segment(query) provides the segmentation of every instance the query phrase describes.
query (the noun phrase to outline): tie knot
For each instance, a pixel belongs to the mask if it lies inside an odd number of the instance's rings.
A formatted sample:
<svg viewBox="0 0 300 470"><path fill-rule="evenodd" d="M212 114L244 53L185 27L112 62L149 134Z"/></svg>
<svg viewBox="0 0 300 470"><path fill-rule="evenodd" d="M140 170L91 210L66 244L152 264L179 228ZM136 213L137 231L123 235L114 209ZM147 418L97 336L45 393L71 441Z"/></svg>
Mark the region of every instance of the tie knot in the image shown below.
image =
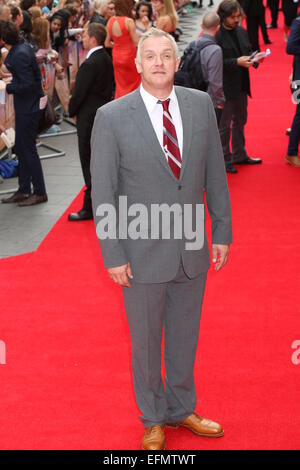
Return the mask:
<svg viewBox="0 0 300 470"><path fill-rule="evenodd" d="M169 105L170 99L169 99L162 101L163 100L158 100L158 104L162 104L163 108L163 110L168 112Z"/></svg>

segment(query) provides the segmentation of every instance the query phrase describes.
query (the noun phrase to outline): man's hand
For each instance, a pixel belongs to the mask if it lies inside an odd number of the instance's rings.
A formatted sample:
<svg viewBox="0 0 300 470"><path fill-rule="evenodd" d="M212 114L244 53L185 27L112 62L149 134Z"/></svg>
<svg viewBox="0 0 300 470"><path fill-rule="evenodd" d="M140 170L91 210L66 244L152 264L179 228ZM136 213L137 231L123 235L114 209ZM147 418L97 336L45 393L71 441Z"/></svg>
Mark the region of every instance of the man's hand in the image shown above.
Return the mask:
<svg viewBox="0 0 300 470"><path fill-rule="evenodd" d="M141 18L141 23L142 21L143 25L147 27L150 21L147 15Z"/></svg>
<svg viewBox="0 0 300 470"><path fill-rule="evenodd" d="M255 62L259 64L263 63L265 58L263 57L259 59Z"/></svg>
<svg viewBox="0 0 300 470"><path fill-rule="evenodd" d="M130 288L130 284L128 278L132 279L133 277L130 265L130 263L126 264L118 267L108 268L108 273L111 279L115 282L122 286Z"/></svg>
<svg viewBox="0 0 300 470"><path fill-rule="evenodd" d="M250 56L242 56L237 59L237 65L245 68L249 68L252 64L252 61L250 60Z"/></svg>
<svg viewBox="0 0 300 470"><path fill-rule="evenodd" d="M221 269L226 263L229 255L229 245L217 244L213 244L212 247L212 260L215 265L215 270L217 271Z"/></svg>
<svg viewBox="0 0 300 470"><path fill-rule="evenodd" d="M56 77L61 80L62 79L64 78L64 69L60 64L56 63L55 66L56 73Z"/></svg>

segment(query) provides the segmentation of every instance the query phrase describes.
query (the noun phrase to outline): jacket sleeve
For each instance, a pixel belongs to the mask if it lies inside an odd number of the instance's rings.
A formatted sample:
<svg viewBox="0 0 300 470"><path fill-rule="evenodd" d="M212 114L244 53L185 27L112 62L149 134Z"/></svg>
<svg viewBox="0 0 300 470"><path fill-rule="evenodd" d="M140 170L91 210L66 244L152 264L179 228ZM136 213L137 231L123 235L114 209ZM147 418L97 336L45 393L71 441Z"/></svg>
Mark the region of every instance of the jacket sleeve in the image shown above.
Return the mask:
<svg viewBox="0 0 300 470"><path fill-rule="evenodd" d="M208 146L206 163L205 186L207 208L211 218L212 224L212 244L228 244L232 242L232 233L231 210L229 194L223 154L214 109L211 101L207 94L208 102L207 104L208 108Z"/></svg>
<svg viewBox="0 0 300 470"><path fill-rule="evenodd" d="M70 99L69 106L69 116L71 117L75 116L83 103L93 84L98 68L97 68L87 61L82 63L79 69L76 77L75 88Z"/></svg>
<svg viewBox="0 0 300 470"><path fill-rule="evenodd" d="M207 93L212 97L213 103L215 107L224 103L225 99L223 91L223 69L222 50L220 47L216 47L212 54L209 57L207 63L208 85Z"/></svg>
<svg viewBox="0 0 300 470"><path fill-rule="evenodd" d="M298 55L300 55L300 21L299 19L295 19L292 23L290 34L287 41L286 50L287 54Z"/></svg>
<svg viewBox="0 0 300 470"><path fill-rule="evenodd" d="M229 71L235 70L239 67L237 63L237 58L229 58L225 59L224 57L223 62L223 66L224 70Z"/></svg>
<svg viewBox="0 0 300 470"><path fill-rule="evenodd" d="M11 83L6 85L6 90L8 94L21 94L28 93L32 91L36 91L37 77L35 77L36 70L33 61L35 58L25 51L21 51L14 57L13 72L13 79Z"/></svg>
<svg viewBox="0 0 300 470"><path fill-rule="evenodd" d="M113 130L113 126L109 118L109 113L105 111L106 106L98 109L93 126L91 141L91 166L92 188L92 203L97 236L100 244L103 259L104 263L107 268L120 266L126 264L128 260L118 238L117 229L119 225L118 202L118 183L120 159L120 153L115 135ZM104 239L102 227L105 220L105 214L106 212L108 237Z"/></svg>

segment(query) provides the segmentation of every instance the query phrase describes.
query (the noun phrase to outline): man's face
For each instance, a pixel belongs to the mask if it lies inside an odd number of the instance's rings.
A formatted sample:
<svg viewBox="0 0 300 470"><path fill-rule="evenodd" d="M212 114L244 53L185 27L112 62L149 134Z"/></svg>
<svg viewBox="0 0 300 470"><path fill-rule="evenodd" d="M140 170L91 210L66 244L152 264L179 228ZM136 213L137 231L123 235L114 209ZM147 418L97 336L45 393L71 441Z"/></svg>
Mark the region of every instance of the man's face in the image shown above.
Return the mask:
<svg viewBox="0 0 300 470"><path fill-rule="evenodd" d="M16 18L15 23L16 25L21 26L23 22L24 18L23 20L23 14L21 9L19 9L19 13Z"/></svg>
<svg viewBox="0 0 300 470"><path fill-rule="evenodd" d="M174 78L174 73L177 71L179 63L179 58L176 58L173 46L169 39L165 37L151 37L144 41L141 48L141 61L139 64L136 60L137 71L141 74L143 86L145 84L147 88L153 90L154 93L156 89L162 89L167 88L173 84Z"/></svg>
<svg viewBox="0 0 300 470"><path fill-rule="evenodd" d="M107 17L108 5L108 1L107 1L102 5L101 12L102 15L105 19Z"/></svg>
<svg viewBox="0 0 300 470"><path fill-rule="evenodd" d="M238 10L234 12L230 16L223 20L223 24L225 28L230 30L234 29L239 25L240 17L240 10Z"/></svg>
<svg viewBox="0 0 300 470"><path fill-rule="evenodd" d="M91 48L90 45L90 36L88 34L88 30L86 29L84 29L82 37L83 48L86 50L89 50Z"/></svg>

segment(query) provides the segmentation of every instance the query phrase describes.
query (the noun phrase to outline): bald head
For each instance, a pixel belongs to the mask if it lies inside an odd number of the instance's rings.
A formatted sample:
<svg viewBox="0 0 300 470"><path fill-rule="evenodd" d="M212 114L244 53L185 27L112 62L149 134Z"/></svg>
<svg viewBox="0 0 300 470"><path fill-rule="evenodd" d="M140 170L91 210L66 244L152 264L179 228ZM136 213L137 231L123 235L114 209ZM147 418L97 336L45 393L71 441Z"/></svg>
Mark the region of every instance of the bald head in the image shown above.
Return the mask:
<svg viewBox="0 0 300 470"><path fill-rule="evenodd" d="M220 23L220 18L218 14L214 12L209 12L204 15L201 26L204 32L210 34L216 33L219 29Z"/></svg>

